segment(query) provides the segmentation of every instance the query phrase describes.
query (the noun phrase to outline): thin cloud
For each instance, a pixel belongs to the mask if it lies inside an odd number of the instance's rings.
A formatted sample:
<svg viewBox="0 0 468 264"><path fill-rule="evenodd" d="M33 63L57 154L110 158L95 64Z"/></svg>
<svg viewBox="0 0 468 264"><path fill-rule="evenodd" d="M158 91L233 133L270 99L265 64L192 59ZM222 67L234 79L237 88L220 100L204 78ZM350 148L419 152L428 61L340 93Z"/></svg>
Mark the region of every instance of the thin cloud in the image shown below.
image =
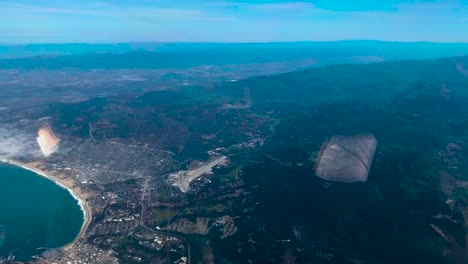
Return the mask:
<svg viewBox="0 0 468 264"><path fill-rule="evenodd" d="M410 41L466 41L466 34L461 34L468 21L466 17L467 6L463 5L458 9L452 9L457 4L440 1L434 4L420 3L395 5L392 10L391 5L384 9L375 9L357 10L352 8L335 10L313 4L315 1L293 0L283 2L243 0L243 2L214 0L202 1L173 1L163 0L155 2L147 0L139 1L116 1L98 0L55 2L44 0L47 4L39 4L28 2L4 2L0 1L0 12L7 23L0 24L0 42L77 42L168 41L286 41L309 40L370 39Z"/></svg>
<svg viewBox="0 0 468 264"><path fill-rule="evenodd" d="M0 3L0 12L15 12L20 14L49 15L69 15L88 16L108 18L122 18L132 16L150 16L161 19L172 19L197 20L205 18L205 14L200 10L195 9L173 8L164 8L148 6L129 5L124 8L109 4L105 4L105 8L102 8L103 4L98 2L92 2L77 6L73 4L70 4L66 6L45 6L22 4L8 2ZM97 6L101 6L101 8L96 8Z"/></svg>
<svg viewBox="0 0 468 264"><path fill-rule="evenodd" d="M237 2L209 2L202 5L208 7L223 8L227 8L248 9L252 10L275 11L299 11L304 10L319 9L313 4L309 2L303 2L297 1L299 2L293 2L271 3L259 3Z"/></svg>
<svg viewBox="0 0 468 264"><path fill-rule="evenodd" d="M393 5L393 6L396 10L403 11L417 11L422 12L430 10L433 11L451 10L455 10L463 7L459 1L453 1L445 0L447 1L425 2L401 3Z"/></svg>
<svg viewBox="0 0 468 264"><path fill-rule="evenodd" d="M20 4L14 3L4 2L0 4L0 11L1 9L3 14L3 12L10 11L22 13L45 14L53 14L76 15L83 15L100 16L104 13L100 12L94 11L90 9L77 9L62 7L47 7L32 5Z"/></svg>
<svg viewBox="0 0 468 264"><path fill-rule="evenodd" d="M311 3L307 2L285 2L283 3L276 3L256 4L250 4L249 6L252 8L266 10L275 10L294 11L299 11L309 9L313 9L317 8Z"/></svg>
<svg viewBox="0 0 468 264"><path fill-rule="evenodd" d="M27 134L20 131L15 131L4 127L0 127L0 159L23 158L40 157L41 155L35 139L33 135Z"/></svg>

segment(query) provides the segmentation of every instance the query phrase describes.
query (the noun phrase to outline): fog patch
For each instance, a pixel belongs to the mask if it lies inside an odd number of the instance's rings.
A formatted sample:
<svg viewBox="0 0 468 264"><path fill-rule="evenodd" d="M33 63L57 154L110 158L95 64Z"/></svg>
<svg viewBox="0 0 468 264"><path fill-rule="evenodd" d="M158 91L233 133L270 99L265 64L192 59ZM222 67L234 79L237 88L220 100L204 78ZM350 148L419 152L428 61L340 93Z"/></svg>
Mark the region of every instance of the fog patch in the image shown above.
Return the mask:
<svg viewBox="0 0 468 264"><path fill-rule="evenodd" d="M0 127L0 159L25 158L37 158L41 156L41 153L33 134L24 133L24 132L16 130L3 127Z"/></svg>

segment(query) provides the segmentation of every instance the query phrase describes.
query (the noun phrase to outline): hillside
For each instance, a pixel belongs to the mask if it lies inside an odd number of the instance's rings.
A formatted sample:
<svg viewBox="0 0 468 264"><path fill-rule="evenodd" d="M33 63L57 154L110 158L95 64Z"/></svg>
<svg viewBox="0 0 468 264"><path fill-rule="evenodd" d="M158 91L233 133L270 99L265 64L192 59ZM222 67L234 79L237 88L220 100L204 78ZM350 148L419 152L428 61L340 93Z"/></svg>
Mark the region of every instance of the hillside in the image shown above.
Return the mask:
<svg viewBox="0 0 468 264"><path fill-rule="evenodd" d="M80 177L75 186L89 195L93 223L74 249L54 255L56 263L67 263L69 254L85 260L90 249L124 261L139 258L143 264L161 260L171 251L176 261L186 252L176 253L188 243L193 263L203 262L203 253L209 244L216 263L244 263L247 257L253 263L284 263L284 252L293 252L300 263L402 263L465 264L467 251L468 165L468 57L451 57L434 60L412 60L365 64L339 64L235 81L217 79L214 85L183 85L177 81L165 87L171 80L184 80L179 73L156 79L171 70L98 70L94 71L62 70L4 71L0 100L8 104L0 104L0 128L8 145L24 146L8 139L23 134L35 144L37 130L47 124L60 139L60 149L49 157L40 160L44 168L59 173L71 181ZM339 183L320 172L330 167L357 169L365 183ZM146 57L156 54L137 51L138 60L108 62L106 57L121 58L126 54L102 55L101 67L120 67L125 64L154 63ZM168 250L153 250L154 239L163 235L171 238ZM200 80L203 70L192 72L193 80ZM336 146L345 151L327 152L328 147ZM89 61L75 60L76 65L91 65ZM146 77L148 81L130 82L136 77ZM208 168L210 175L200 176L198 172ZM191 184L180 180L185 175ZM24 100L18 100L18 95L25 95ZM261 67L253 67L257 74Z"/></svg>
<svg viewBox="0 0 468 264"><path fill-rule="evenodd" d="M375 102L388 100L397 97L404 97L411 96L417 93L422 93L440 96L440 92L450 92L452 96L468 98L468 80L465 76L466 72L462 67L468 64L468 57L452 57L434 60L399 61L365 64L349 64L331 65L318 68L313 68L277 75L256 77L228 84L220 85L216 92L224 96L240 98L245 98L245 89L249 88L251 100L255 103L275 102L292 103L323 103L352 102L356 103L363 102Z"/></svg>

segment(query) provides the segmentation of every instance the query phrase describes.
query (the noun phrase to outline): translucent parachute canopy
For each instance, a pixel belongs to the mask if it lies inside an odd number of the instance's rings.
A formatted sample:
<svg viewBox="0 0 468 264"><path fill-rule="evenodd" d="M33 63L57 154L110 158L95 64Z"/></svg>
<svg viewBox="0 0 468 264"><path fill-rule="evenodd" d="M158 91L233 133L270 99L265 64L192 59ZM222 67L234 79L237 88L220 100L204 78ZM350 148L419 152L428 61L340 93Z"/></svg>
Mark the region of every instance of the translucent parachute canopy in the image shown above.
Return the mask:
<svg viewBox="0 0 468 264"><path fill-rule="evenodd" d="M39 129L38 134L37 141L41 150L41 151L45 157L49 156L53 153L58 150L59 139L57 138L50 127L43 127Z"/></svg>
<svg viewBox="0 0 468 264"><path fill-rule="evenodd" d="M359 135L355 136L334 136L322 145L319 157L315 165L315 172L318 177L330 181L349 183L354 182L366 182L368 178L368 174L371 167L373 158L377 147L377 141L373 135Z"/></svg>

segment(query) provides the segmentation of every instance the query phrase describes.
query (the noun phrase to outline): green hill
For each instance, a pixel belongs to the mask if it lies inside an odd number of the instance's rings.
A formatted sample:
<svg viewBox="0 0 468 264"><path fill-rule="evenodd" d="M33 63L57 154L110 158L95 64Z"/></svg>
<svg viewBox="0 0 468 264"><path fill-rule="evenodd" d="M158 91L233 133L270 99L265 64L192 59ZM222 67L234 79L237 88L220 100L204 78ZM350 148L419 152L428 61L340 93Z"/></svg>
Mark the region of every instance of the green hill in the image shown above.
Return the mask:
<svg viewBox="0 0 468 264"><path fill-rule="evenodd" d="M255 103L266 102L290 102L313 103L356 102L376 102L388 100L397 97L407 97L417 92L421 92L439 96L443 85L451 92L452 96L468 97L468 80L457 66L468 65L468 57L453 57L434 60L408 61L400 61L366 64L349 64L331 65L318 68L313 68L277 75L256 77L228 84L220 85L215 92L219 94L240 99L245 97L245 89L249 87L251 100Z"/></svg>

